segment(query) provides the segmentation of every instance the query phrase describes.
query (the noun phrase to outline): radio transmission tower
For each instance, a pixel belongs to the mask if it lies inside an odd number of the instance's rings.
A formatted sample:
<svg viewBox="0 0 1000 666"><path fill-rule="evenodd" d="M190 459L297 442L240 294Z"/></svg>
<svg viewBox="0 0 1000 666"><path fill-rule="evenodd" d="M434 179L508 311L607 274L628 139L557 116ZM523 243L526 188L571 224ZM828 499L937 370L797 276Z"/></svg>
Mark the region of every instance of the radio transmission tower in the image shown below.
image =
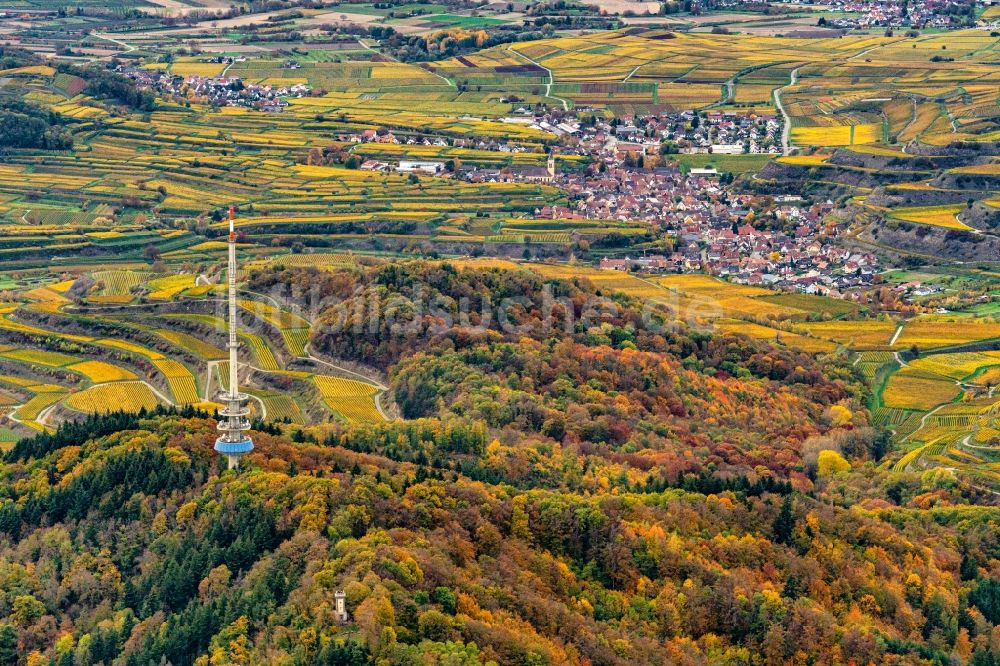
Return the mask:
<svg viewBox="0 0 1000 666"><path fill-rule="evenodd" d="M236 279L237 270L236 253L236 237L234 229L234 209L230 206L229 213L228 263L229 382L227 391L223 391L220 397L225 406L221 412L218 428L222 434L217 438L214 449L227 457L229 469L238 469L240 457L248 453L254 448L252 440L249 435L250 424L248 418L249 411L247 407L249 396L239 391L238 378L238 356L239 344L237 334L237 302Z"/></svg>

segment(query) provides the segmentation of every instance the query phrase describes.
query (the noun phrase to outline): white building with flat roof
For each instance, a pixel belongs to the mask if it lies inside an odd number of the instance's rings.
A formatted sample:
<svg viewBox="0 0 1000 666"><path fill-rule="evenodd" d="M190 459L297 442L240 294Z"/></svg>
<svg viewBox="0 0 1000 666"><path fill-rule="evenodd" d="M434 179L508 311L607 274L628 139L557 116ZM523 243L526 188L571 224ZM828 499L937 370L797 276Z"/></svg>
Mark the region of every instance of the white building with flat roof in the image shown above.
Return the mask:
<svg viewBox="0 0 1000 666"><path fill-rule="evenodd" d="M439 173L444 170L444 163L436 161L423 161L401 160L398 167L398 171L404 173L422 172L433 175Z"/></svg>

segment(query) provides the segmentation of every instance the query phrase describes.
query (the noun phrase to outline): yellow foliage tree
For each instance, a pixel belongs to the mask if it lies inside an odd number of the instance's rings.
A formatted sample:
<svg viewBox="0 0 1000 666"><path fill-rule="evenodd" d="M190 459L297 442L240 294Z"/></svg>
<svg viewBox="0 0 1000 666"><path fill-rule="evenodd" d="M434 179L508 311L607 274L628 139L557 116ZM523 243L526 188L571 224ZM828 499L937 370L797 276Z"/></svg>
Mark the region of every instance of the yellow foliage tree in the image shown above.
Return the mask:
<svg viewBox="0 0 1000 666"><path fill-rule="evenodd" d="M527 512L526 513L527 497L523 495L519 495L513 499L512 505L511 528L511 533L513 537L529 540L531 537Z"/></svg>
<svg viewBox="0 0 1000 666"><path fill-rule="evenodd" d="M850 463L835 451L827 449L819 452L818 457L818 472L819 476L828 476L839 473L849 471L851 467Z"/></svg>
<svg viewBox="0 0 1000 666"><path fill-rule="evenodd" d="M849 423L853 417L853 414L849 408L836 404L829 407L829 418L833 426L841 426Z"/></svg>
<svg viewBox="0 0 1000 666"><path fill-rule="evenodd" d="M370 650L377 651L385 636L384 629L392 629L395 623L394 610L388 596L388 591L383 587L379 586L369 597L359 604L354 614L355 621Z"/></svg>

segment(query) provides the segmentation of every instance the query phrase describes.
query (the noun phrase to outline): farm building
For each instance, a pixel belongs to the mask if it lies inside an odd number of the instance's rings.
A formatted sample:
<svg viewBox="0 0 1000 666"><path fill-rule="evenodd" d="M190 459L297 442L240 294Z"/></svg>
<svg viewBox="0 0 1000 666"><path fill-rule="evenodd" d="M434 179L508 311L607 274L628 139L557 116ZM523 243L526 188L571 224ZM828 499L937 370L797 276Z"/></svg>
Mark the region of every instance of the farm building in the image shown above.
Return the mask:
<svg viewBox="0 0 1000 666"><path fill-rule="evenodd" d="M402 173L408 173L421 172L431 174L437 174L442 172L445 166L443 162L435 161L423 161L401 160L398 167L398 171Z"/></svg>

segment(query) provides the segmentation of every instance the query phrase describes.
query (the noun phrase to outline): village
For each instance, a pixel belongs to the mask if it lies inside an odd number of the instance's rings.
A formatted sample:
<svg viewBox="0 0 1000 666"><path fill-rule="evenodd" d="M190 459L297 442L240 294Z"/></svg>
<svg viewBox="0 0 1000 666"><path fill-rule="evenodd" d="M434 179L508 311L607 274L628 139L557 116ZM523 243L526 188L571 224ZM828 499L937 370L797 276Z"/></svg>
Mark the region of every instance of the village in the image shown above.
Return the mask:
<svg viewBox="0 0 1000 666"><path fill-rule="evenodd" d="M637 221L648 223L657 239L655 248L630 248L620 256L601 259L602 268L656 272L705 272L741 283L791 289L805 293L838 296L849 290L871 286L879 268L876 255L849 251L836 241L845 228L831 219L832 201L808 202L796 196L775 197L739 193L732 174L712 168L686 168L672 161L672 155L781 155L782 120L773 115L714 110L676 112L609 120L581 108L574 113L518 108L504 122L528 125L558 136L545 166L519 165L511 159L504 165L461 164L451 160L419 159L373 159L353 160L360 169L451 177L473 182L534 182L557 186L568 194L569 206L544 207L535 213L544 218ZM142 86L184 99L196 99L221 106L242 106L280 112L287 103L284 98L310 94L305 86L280 87L262 86L227 77L173 76L156 69L119 68ZM435 147L462 147L513 155L525 149L501 138L469 140L436 136L398 136L385 127L335 137L351 145L374 143ZM556 154L583 156L587 167L580 169L557 169Z"/></svg>
<svg viewBox="0 0 1000 666"><path fill-rule="evenodd" d="M950 0L893 0L889 1L867 0L833 0L826 4L830 12L840 13L848 11L851 15L826 20L822 25L847 29L862 28L933 28L944 29L961 27L965 13L975 3L957 2Z"/></svg>
<svg viewBox="0 0 1000 666"><path fill-rule="evenodd" d="M212 77L193 75L184 77L171 74L160 69L139 68L120 64L115 70L134 80L139 87L151 90L162 96L216 106L239 106L269 112L280 112L289 105L286 99L308 96L312 90L307 85L299 83L285 86L263 85L245 82L239 78L222 76ZM221 57L220 61L228 65L240 61L241 57Z"/></svg>
<svg viewBox="0 0 1000 666"><path fill-rule="evenodd" d="M825 0L820 3L808 2L804 0L785 0L780 4L805 7L810 9L830 12L833 16L820 18L818 25L830 28L838 28L844 30L874 28L932 28L941 29L960 28L963 24L971 26L973 14L969 13L970 8L976 7L974 2L950 0ZM744 10L750 7L760 7L762 3L757 0L723 0L714 4L717 10L733 9Z"/></svg>
<svg viewBox="0 0 1000 666"><path fill-rule="evenodd" d="M796 196L775 197L738 193L715 168L686 169L671 165L664 146L681 153L708 153L726 155L779 151L781 124L774 118L708 112L700 116L689 111L664 118L646 119L615 127L613 133L601 127L581 135L581 143L595 157L596 165L581 173L567 173L554 181L569 192L573 208L567 214L599 219L647 220L672 239L674 252L667 254L602 259L602 267L623 270L634 269L657 272L705 272L745 284L779 287L808 293L837 296L849 289L870 286L877 271L877 259L873 254L850 252L834 241L844 228L829 219L835 205L828 201L809 203ZM641 168L652 148L654 165L651 169ZM618 140L622 137L646 137L639 142Z"/></svg>
<svg viewBox="0 0 1000 666"><path fill-rule="evenodd" d="M686 174L668 167L658 167L648 174L639 174L617 165L599 178L572 178L569 187L577 210L553 211L554 216L609 217L600 213L614 209L616 219L644 219L653 222L673 241L673 253L601 259L601 268L655 272L689 272L714 274L738 283L784 288L811 294L840 296L847 290L871 286L879 269L875 254L850 251L836 241L845 228L828 217L834 207L831 201L805 205L796 197L785 197L783 201L757 195L727 193L712 173Z"/></svg>
<svg viewBox="0 0 1000 666"><path fill-rule="evenodd" d="M547 168L473 169L465 176L474 181L523 180L555 184L569 194L570 206L539 209L539 217L644 221L668 239L672 253L652 253L601 259L602 268L654 272L705 272L745 284L778 287L813 294L840 296L847 290L871 286L879 269L875 254L846 250L836 239L846 229L830 217L835 205L828 201L810 203L797 196L776 197L735 193L731 175L712 168L682 168L670 162L671 153L732 155L780 152L781 121L769 116L748 116L712 111L699 114L687 111L666 116L638 118L613 125L601 122L583 123L565 138L566 150L589 155L593 162L583 171L557 172L551 160ZM554 124L553 119L538 119L538 124Z"/></svg>
<svg viewBox="0 0 1000 666"><path fill-rule="evenodd" d="M659 240L655 248L630 249L619 257L603 257L602 268L631 271L708 273L746 284L776 287L812 294L839 296L849 290L872 286L879 269L875 254L847 250L836 240L845 230L843 224L831 219L832 201L809 202L796 195L776 197L735 193L731 174L712 168L682 168L670 160L676 154L736 155L780 153L781 121L771 116L750 116L718 111L676 113L610 122L584 115L582 122L557 112L506 119L554 132L561 137L545 166L508 164L504 166L456 165L451 160L368 159L360 163L360 169L430 174L458 178L471 182L534 182L558 186L568 194L569 206L546 206L534 212L541 218L639 221L648 223ZM368 130L338 138L353 143L385 143L421 146L456 146L514 154L523 150L498 139L475 142L437 137L398 137L389 131ZM588 156L587 168L562 170L557 168L555 154Z"/></svg>

